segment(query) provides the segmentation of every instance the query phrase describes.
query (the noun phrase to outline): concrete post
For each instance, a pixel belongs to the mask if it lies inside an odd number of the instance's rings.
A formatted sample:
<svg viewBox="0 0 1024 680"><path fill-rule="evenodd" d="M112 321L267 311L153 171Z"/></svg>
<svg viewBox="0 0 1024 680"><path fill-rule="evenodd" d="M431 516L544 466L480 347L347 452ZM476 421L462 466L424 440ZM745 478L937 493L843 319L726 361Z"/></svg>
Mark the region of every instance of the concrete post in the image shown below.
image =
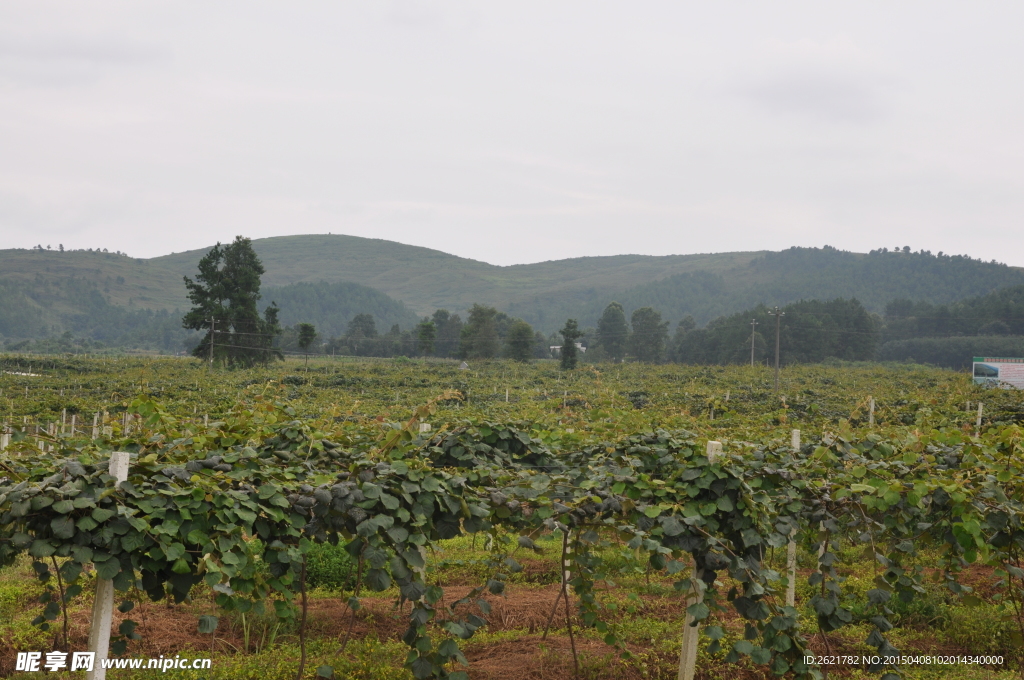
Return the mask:
<svg viewBox="0 0 1024 680"><path fill-rule="evenodd" d="M791 607L795 606L796 568L796 544L793 539L794 529L787 547L787 577L786 606ZM801 447L801 435L800 430L794 429L791 433L791 443L792 447L795 451L799 451Z"/></svg>
<svg viewBox="0 0 1024 680"><path fill-rule="evenodd" d="M699 636L699 626L693 626L694 618L687 612L685 620L678 676L678 680L694 680ZM691 572L691 589L686 601L687 608L703 601L703 590L697 582L703 576L703 571L698 569L694 561ZM722 453L722 443L717 441L708 441L706 452L709 462L713 463Z"/></svg>
<svg viewBox="0 0 1024 680"><path fill-rule="evenodd" d="M105 680L105 669L100 661L108 658L114 598L114 587L111 580L98 578L90 628L88 650L95 653L93 670L86 673L86 680ZM127 480L129 461L129 452L113 452L110 457L109 474L115 478L115 485Z"/></svg>

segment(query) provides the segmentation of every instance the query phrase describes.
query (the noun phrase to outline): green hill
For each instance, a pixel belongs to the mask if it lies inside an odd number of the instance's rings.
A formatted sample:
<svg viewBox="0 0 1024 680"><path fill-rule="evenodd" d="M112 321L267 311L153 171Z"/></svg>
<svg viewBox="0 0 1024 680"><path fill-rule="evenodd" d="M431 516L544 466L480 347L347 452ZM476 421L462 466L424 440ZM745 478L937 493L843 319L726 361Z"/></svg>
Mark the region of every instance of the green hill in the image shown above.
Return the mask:
<svg viewBox="0 0 1024 680"><path fill-rule="evenodd" d="M361 311L376 315L380 329L397 323L407 330L416 319L441 307L462 314L475 303L493 306L548 333L560 327L568 317L578 318L582 326L592 326L609 300L619 300L629 312L641 306L654 306L671 323L691 314L699 324L761 304L780 305L804 299L856 298L871 312L881 313L889 302L903 297L939 305L1024 283L1024 270L965 257L886 251L858 254L827 248L793 248L785 251L653 256L629 255L578 258L501 267L424 248L382 240L340 235L306 235L257 239L252 242L267 271L263 279L265 299L278 301L284 323L313 322L327 335L340 333L348 319ZM69 331L95 338L162 338L175 345L174 317L188 307L182 276L193 275L205 249L141 260L110 253L79 251L0 250L0 335L7 339L53 336ZM163 312L160 333L146 331L146 316Z"/></svg>
<svg viewBox="0 0 1024 680"><path fill-rule="evenodd" d="M93 251L48 251L17 249L0 250L0 281L28 284L37 289L75 279L97 288L111 304L128 307L171 310L184 307L188 304L181 276L173 270L154 264L153 260L133 258L123 255Z"/></svg>
<svg viewBox="0 0 1024 680"><path fill-rule="evenodd" d="M252 243L265 268L264 285L279 286L297 283L350 281L374 288L404 303L421 317L441 308L463 312L476 303L494 306L546 328L564 323L565 313L572 314L582 305L608 299L620 291L679 273L694 271L723 272L750 262L759 253L738 253L654 256L629 255L577 258L503 267L456 256L436 250L383 240L341 235L308 235L255 239ZM182 275L194 276L198 262L208 248L155 258L149 262Z"/></svg>
<svg viewBox="0 0 1024 680"><path fill-rule="evenodd" d="M784 305L804 299L856 298L871 312L882 313L888 303L896 299L911 299L933 304L946 304L1024 283L1024 270L993 262L984 262L961 256L933 255L927 252L876 251L866 254L857 254L827 247L821 248L793 248L780 252L759 254L745 265L723 272L702 271L675 275L624 291L617 300L628 310L649 305L661 311L665 319L678 320L689 314L701 325L714 318L759 305ZM585 317L596 318L601 312L599 304L587 309Z"/></svg>
<svg viewBox="0 0 1024 680"><path fill-rule="evenodd" d="M261 311L273 301L280 307L280 322L288 327L303 322L313 322L319 335L324 338L343 335L347 329L348 322L357 314L366 313L372 314L378 327L385 332L395 324L407 330L413 327L420 319L404 305L375 289L348 282L329 283L321 281L316 283L300 283L283 286L267 286L262 289Z"/></svg>

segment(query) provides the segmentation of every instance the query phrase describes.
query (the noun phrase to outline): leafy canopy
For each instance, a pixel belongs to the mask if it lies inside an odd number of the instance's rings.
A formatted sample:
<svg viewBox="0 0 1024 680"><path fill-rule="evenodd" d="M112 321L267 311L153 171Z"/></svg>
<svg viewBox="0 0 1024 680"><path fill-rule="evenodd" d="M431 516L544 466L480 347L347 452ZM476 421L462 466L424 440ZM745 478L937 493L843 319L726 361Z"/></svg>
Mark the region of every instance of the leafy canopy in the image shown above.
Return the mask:
<svg viewBox="0 0 1024 680"><path fill-rule="evenodd" d="M283 358L279 350L273 348L274 338L281 333L276 304L270 304L261 319L257 306L260 296L260 279L264 269L248 238L238 236L233 243L223 246L219 243L201 259L198 266L199 272L195 281L186 276L184 280L193 307L183 318L183 327L190 329L207 331L206 336L193 351L193 355L202 358L212 357L214 361L225 365L247 367L257 364L265 364L275 358Z"/></svg>
<svg viewBox="0 0 1024 680"><path fill-rule="evenodd" d="M508 357L520 362L528 362L532 356L535 339L533 328L527 322L520 320L516 320L510 325L506 338L506 347L505 352Z"/></svg>
<svg viewBox="0 0 1024 680"><path fill-rule="evenodd" d="M617 363L621 362L625 354L629 330L622 305L617 302L612 302L605 309L597 325L597 339L598 343L612 360Z"/></svg>
<svg viewBox="0 0 1024 680"><path fill-rule="evenodd" d="M664 353L668 332L668 322L662 322L661 313L650 307L643 307L634 311L631 316L633 332L629 340L630 353L639 361L652 363L660 361Z"/></svg>

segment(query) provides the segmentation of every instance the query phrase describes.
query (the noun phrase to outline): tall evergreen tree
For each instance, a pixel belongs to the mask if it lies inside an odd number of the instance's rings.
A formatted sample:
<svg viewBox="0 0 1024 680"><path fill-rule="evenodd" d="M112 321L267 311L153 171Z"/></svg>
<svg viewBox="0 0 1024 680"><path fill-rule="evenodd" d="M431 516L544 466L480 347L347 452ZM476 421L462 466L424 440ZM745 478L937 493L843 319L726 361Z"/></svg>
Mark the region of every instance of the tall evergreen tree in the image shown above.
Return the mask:
<svg viewBox="0 0 1024 680"><path fill-rule="evenodd" d="M629 341L630 352L635 359L642 362L654 363L662 360L668 333L668 322L662 322L661 314L650 307L643 307L634 311L630 318L633 331Z"/></svg>
<svg viewBox="0 0 1024 680"><path fill-rule="evenodd" d="M238 236L231 244L223 246L219 243L200 260L196 280L184 277L189 299L195 305L183 318L183 326L190 329L207 331L206 336L194 350L193 355L204 359L210 356L210 347L213 343L213 360L227 365L246 367L284 357L273 346L274 338L281 333L277 306L272 303L260 318L257 306L260 297L260 279L264 269L248 238Z"/></svg>
<svg viewBox="0 0 1024 680"><path fill-rule="evenodd" d="M617 302L612 302L607 306L598 322L597 331L597 342L614 362L621 362L625 354L629 330L622 305Z"/></svg>
<svg viewBox="0 0 1024 680"><path fill-rule="evenodd" d="M568 319L564 328L559 331L563 338L561 353L561 360L560 365L563 370L572 370L577 367L578 359L578 349L575 342L583 335L575 319Z"/></svg>
<svg viewBox="0 0 1024 680"><path fill-rule="evenodd" d="M516 320L509 326L505 341L506 356L520 362L528 362L532 355L534 340L534 332L532 327L527 322L520 320Z"/></svg>

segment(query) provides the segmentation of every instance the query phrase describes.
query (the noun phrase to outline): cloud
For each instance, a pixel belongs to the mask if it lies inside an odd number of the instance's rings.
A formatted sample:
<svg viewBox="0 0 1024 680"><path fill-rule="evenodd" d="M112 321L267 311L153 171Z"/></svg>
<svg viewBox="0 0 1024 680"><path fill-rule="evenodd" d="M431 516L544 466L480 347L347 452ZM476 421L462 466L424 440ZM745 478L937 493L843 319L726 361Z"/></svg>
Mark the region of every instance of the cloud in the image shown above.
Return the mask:
<svg viewBox="0 0 1024 680"><path fill-rule="evenodd" d="M154 46L133 41L120 36L65 36L43 35L27 36L0 33L0 59L51 63L62 62L101 64L118 64L160 61L169 56L166 50Z"/></svg>
<svg viewBox="0 0 1024 680"><path fill-rule="evenodd" d="M773 112L802 116L824 121L855 123L869 123L883 116L887 107L887 103L874 84L860 77L834 73L794 73L779 75L760 83L749 85L743 93L748 99Z"/></svg>
<svg viewBox="0 0 1024 680"><path fill-rule="evenodd" d="M111 68L151 65L169 61L170 51L155 45L145 44L117 35L101 35L85 36L44 34L24 35L0 32L0 77L30 86L63 86L94 82Z"/></svg>
<svg viewBox="0 0 1024 680"><path fill-rule="evenodd" d="M771 112L827 122L865 124L884 117L889 109L890 96L897 81L885 63L846 37L841 36L822 41L800 40L789 42L773 41L761 47L753 71L745 75L737 89L742 97Z"/></svg>
<svg viewBox="0 0 1024 680"><path fill-rule="evenodd" d="M412 0L395 0L391 5L388 15L388 21L394 25L419 28L428 27L434 27L443 21L445 15L434 6L426 3Z"/></svg>

